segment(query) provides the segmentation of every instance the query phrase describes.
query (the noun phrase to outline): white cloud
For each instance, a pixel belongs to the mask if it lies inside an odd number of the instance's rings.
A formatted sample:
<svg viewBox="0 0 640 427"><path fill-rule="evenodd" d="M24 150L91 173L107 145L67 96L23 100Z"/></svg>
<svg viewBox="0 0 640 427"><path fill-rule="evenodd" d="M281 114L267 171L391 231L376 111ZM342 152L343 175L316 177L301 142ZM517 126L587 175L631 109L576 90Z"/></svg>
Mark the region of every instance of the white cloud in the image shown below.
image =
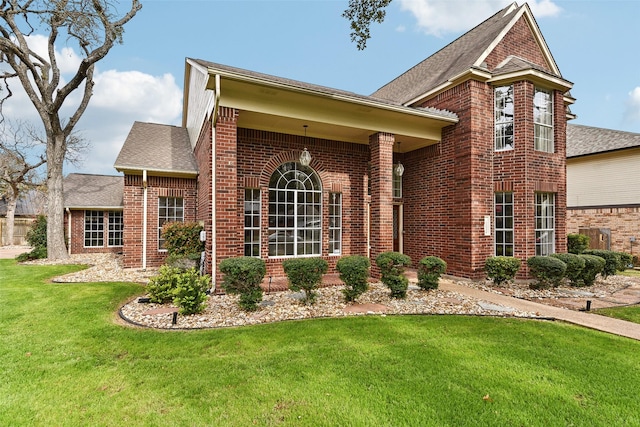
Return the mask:
<svg viewBox="0 0 640 427"><path fill-rule="evenodd" d="M427 34L440 37L445 34L467 31L495 13L513 2L513 0L400 0L401 9L410 12L416 17L419 28ZM557 15L561 9L551 0L534 0L529 2L533 13L537 18Z"/></svg>
<svg viewBox="0 0 640 427"><path fill-rule="evenodd" d="M625 115L625 122L632 123L640 123L640 85L631 91L627 100Z"/></svg>

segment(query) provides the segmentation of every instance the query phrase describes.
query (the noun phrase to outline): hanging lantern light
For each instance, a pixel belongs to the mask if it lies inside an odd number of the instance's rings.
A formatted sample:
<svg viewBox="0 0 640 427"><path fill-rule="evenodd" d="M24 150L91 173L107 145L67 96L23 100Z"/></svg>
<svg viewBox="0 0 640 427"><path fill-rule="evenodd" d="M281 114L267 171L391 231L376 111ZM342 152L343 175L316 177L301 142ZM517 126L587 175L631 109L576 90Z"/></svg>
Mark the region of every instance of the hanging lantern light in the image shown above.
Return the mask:
<svg viewBox="0 0 640 427"><path fill-rule="evenodd" d="M299 161L303 166L308 166L311 162L312 158L310 153L309 152L306 147L305 147L300 156ZM307 136L307 129L308 125L304 124L306 125L303 125L304 131L304 138L306 142Z"/></svg>
<svg viewBox="0 0 640 427"><path fill-rule="evenodd" d="M403 174L405 169L401 162L399 162L395 165L394 170L394 172L397 176L402 177Z"/></svg>

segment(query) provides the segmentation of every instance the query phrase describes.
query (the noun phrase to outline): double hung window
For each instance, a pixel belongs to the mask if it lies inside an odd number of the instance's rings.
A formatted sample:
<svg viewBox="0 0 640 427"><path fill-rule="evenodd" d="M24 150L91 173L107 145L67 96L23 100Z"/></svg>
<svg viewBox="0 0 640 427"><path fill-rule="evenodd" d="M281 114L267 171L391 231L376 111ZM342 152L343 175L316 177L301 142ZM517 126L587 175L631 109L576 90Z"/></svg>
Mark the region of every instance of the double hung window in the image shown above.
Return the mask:
<svg viewBox="0 0 640 427"><path fill-rule="evenodd" d="M244 256L260 257L260 222L261 200L260 189L245 189L244 210Z"/></svg>
<svg viewBox="0 0 640 427"><path fill-rule="evenodd" d="M84 247L100 247L104 246L104 211L90 211L85 211L84 232Z"/></svg>
<svg viewBox="0 0 640 427"><path fill-rule="evenodd" d="M162 236L162 226L168 222L184 222L184 202L182 197L159 197L158 202L158 248L163 250L165 241Z"/></svg>
<svg viewBox="0 0 640 427"><path fill-rule="evenodd" d="M499 192L495 194L494 208L495 220L494 228L495 232L495 256L514 256L514 226L513 193L509 192Z"/></svg>
<svg viewBox="0 0 640 427"><path fill-rule="evenodd" d="M555 252L555 195L552 193L535 193L535 249L536 255L546 256Z"/></svg>
<svg viewBox="0 0 640 427"><path fill-rule="evenodd" d="M108 216L108 246L123 246L123 211L109 211Z"/></svg>
<svg viewBox="0 0 640 427"><path fill-rule="evenodd" d="M494 90L494 107L495 147L495 151L509 150L514 148L514 108L513 85L497 87Z"/></svg>
<svg viewBox="0 0 640 427"><path fill-rule="evenodd" d="M535 88L534 101L534 146L536 150L552 153L554 152L553 125L553 97L551 91L539 88Z"/></svg>
<svg viewBox="0 0 640 427"><path fill-rule="evenodd" d="M342 222L342 193L329 193L329 213L329 255L341 255Z"/></svg>

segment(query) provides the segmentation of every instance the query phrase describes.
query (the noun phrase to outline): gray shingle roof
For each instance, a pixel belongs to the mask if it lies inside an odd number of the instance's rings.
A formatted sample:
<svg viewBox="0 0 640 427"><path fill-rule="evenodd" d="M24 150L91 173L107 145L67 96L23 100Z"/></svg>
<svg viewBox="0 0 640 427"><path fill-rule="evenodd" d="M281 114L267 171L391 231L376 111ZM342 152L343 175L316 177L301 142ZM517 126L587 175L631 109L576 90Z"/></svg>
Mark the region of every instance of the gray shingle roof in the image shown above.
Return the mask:
<svg viewBox="0 0 640 427"><path fill-rule="evenodd" d="M63 182L64 190L64 206L67 208L123 208L123 203L124 181L124 176L97 175L72 173L65 177Z"/></svg>
<svg viewBox="0 0 640 427"><path fill-rule="evenodd" d="M525 5L515 8L513 4L503 9L428 58L418 64L376 91L372 96L395 101L405 104L414 99L445 83L450 79L471 69L481 56L498 37L504 28L510 23L512 19ZM512 63L511 66L524 65Z"/></svg>
<svg viewBox="0 0 640 427"><path fill-rule="evenodd" d="M640 134L622 131L572 124L567 124L567 145L566 154L568 158L613 151L630 148L640 147Z"/></svg>
<svg viewBox="0 0 640 427"><path fill-rule="evenodd" d="M329 96L342 96L356 100L376 102L392 106L402 107L402 104L393 100L383 99L378 97L358 94L348 91L328 87L271 75L229 66L200 59L191 59L195 62L204 67L250 77L259 80L263 80L267 83L277 83L295 88L304 89ZM450 111L433 108L421 109L421 110L447 118L457 118L456 114Z"/></svg>
<svg viewBox="0 0 640 427"><path fill-rule="evenodd" d="M180 127L160 124L144 123L135 121L113 166L119 170L145 170L152 171L197 174L198 170L191 146L187 130Z"/></svg>
<svg viewBox="0 0 640 427"><path fill-rule="evenodd" d="M43 213L47 198L44 192L36 190L30 190L21 194L17 201L16 207L15 216L35 216ZM7 206L5 196L0 199L0 217L6 216Z"/></svg>

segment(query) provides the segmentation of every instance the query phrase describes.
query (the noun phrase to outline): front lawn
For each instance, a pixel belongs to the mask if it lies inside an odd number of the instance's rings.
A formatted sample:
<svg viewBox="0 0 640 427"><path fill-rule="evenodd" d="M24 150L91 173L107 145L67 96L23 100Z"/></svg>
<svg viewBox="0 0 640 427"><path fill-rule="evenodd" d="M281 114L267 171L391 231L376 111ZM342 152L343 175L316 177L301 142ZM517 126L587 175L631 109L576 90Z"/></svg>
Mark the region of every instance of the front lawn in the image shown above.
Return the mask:
<svg viewBox="0 0 640 427"><path fill-rule="evenodd" d="M192 331L159 331L121 326L113 321L119 304L143 292L141 285L122 283L78 284L48 284L49 277L73 271L77 266L17 266L13 260L0 260L0 373L0 426L162 426L166 425L279 426L561 426L640 425L638 389L640 382L640 342L562 323L531 320L456 316L373 316L287 322L242 328Z"/></svg>
<svg viewBox="0 0 640 427"><path fill-rule="evenodd" d="M636 305L632 306L620 307L604 308L595 310L596 313L602 315L615 318L632 322L640 324L640 306Z"/></svg>

